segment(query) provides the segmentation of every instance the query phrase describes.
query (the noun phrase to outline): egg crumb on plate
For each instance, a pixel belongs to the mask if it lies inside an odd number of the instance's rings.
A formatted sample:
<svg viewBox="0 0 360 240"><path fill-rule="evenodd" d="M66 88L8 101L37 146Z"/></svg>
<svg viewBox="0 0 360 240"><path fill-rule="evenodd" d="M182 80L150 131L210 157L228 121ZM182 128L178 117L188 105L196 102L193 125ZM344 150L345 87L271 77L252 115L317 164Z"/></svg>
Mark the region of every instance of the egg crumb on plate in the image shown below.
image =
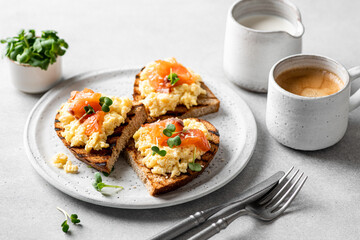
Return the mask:
<svg viewBox="0 0 360 240"><path fill-rule="evenodd" d="M57 153L52 159L53 165L59 168L65 169L63 170L67 173L71 173L74 174L78 173L78 166L73 164L72 163L65 154L61 153Z"/></svg>

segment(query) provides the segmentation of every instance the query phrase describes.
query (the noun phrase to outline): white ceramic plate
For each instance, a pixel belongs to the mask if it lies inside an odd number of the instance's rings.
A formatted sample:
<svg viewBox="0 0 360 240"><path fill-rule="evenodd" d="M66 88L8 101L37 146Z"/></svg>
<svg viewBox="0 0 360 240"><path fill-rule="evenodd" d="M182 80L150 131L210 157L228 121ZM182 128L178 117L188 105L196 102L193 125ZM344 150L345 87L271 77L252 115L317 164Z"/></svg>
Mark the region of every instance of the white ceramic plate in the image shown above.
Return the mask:
<svg viewBox="0 0 360 240"><path fill-rule="evenodd" d="M92 185L96 170L77 160L63 144L56 134L54 128L54 119L59 106L68 99L72 90L81 90L87 87L111 96L127 96L131 98L134 78L139 69L128 69L126 70L110 70L87 73L79 75L65 81L44 95L38 102L30 114L25 128L24 137L25 147L30 161L39 174L55 187L67 194L81 200L95 204L119 208L138 209L156 208L175 205L199 198L220 188L230 181L240 173L250 159L256 143L257 133L256 124L252 113L247 105L232 89L209 76L202 76L206 83L222 103L219 112L202 117L217 127L220 133L220 147L215 157L203 174L185 186L177 190L158 197L151 197L138 177L122 156L118 160L113 171L109 177L103 177L103 181L109 184L121 185L125 189L112 196L105 196L95 190ZM55 154L60 152L65 153L73 163L79 166L79 174L68 174L52 165L51 159Z"/></svg>

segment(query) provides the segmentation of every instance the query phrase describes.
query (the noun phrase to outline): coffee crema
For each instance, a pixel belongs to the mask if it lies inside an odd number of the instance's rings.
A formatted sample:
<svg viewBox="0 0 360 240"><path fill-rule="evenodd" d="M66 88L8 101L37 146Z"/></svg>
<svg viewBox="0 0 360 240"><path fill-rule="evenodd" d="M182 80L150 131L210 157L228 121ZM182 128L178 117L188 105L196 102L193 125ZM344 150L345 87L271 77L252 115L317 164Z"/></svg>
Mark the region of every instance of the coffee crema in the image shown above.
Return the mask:
<svg viewBox="0 0 360 240"><path fill-rule="evenodd" d="M335 74L331 72L324 69L316 68L297 68L286 71L282 73L276 78L276 82L285 90L294 94L306 97L320 97L330 95L335 93L341 90L344 86L344 82Z"/></svg>

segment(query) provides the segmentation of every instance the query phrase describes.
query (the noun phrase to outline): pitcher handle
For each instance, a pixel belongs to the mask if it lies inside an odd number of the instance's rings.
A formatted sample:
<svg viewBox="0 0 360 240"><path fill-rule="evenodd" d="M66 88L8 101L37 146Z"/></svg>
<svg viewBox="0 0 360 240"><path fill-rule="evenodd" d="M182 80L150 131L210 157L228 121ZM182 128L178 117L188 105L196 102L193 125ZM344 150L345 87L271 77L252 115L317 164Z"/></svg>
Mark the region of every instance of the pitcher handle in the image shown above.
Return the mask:
<svg viewBox="0 0 360 240"><path fill-rule="evenodd" d="M360 89L358 89L355 93L351 95L350 99L350 103L349 110L350 112L354 110L355 109L360 106ZM350 79L350 82L352 82L357 79L360 78L360 66L356 66L348 70Z"/></svg>

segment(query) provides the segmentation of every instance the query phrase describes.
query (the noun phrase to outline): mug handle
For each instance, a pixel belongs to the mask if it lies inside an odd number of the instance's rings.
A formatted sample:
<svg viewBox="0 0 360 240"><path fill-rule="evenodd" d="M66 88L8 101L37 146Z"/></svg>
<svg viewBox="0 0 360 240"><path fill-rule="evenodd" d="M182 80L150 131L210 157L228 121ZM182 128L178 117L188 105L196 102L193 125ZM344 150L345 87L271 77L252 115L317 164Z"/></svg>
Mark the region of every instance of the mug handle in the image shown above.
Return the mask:
<svg viewBox="0 0 360 240"><path fill-rule="evenodd" d="M350 103L349 110L350 112L354 110L355 109L360 106L360 89L358 89L355 93L351 95L350 99ZM349 75L350 79L350 82L352 82L357 79L360 78L360 66L356 66L348 70Z"/></svg>

